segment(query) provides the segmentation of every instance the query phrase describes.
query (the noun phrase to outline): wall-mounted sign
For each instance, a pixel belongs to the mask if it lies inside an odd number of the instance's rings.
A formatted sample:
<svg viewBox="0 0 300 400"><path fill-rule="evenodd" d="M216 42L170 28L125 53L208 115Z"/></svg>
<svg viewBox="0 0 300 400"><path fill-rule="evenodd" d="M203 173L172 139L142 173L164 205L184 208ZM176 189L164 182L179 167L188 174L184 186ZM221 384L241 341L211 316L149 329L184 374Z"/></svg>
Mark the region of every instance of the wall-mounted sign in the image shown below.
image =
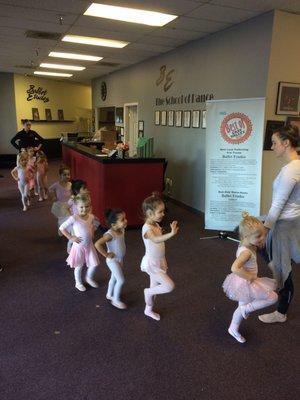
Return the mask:
<svg viewBox="0 0 300 400"><path fill-rule="evenodd" d="M167 70L167 66L165 65L164 65L160 67L160 69L159 76L156 81L156 86L162 85L164 92L167 92L173 84L174 83L173 76L172 76L175 71L175 69Z"/></svg>
<svg viewBox="0 0 300 400"><path fill-rule="evenodd" d="M49 97L45 96L47 95L47 90L42 88L43 87L37 87L37 89L35 85L29 85L29 89L26 91L27 95L27 101L36 100L40 100L46 103L47 102L49 102Z"/></svg>
<svg viewBox="0 0 300 400"><path fill-rule="evenodd" d="M209 100L213 100L215 96L211 93L201 93L199 94L195 93L191 93L189 94L182 94L178 96L172 96L160 97L155 99L155 106L166 106L170 105L172 106L174 105L198 103L204 103Z"/></svg>
<svg viewBox="0 0 300 400"><path fill-rule="evenodd" d="M107 96L107 87L106 82L102 81L101 84L101 97L102 101L105 101Z"/></svg>

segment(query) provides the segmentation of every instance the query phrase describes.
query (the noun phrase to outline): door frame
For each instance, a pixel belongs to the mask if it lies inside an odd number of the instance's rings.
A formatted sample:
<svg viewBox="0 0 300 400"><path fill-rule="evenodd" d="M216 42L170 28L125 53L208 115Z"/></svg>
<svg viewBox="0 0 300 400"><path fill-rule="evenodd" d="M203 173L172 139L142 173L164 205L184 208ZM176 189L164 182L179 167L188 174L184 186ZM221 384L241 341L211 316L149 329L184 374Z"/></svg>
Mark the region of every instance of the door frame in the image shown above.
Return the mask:
<svg viewBox="0 0 300 400"><path fill-rule="evenodd" d="M138 102L134 102L130 103L124 103L124 141L128 143L129 141L128 123L128 118L129 108L133 106L136 106L137 110L137 124L138 122Z"/></svg>

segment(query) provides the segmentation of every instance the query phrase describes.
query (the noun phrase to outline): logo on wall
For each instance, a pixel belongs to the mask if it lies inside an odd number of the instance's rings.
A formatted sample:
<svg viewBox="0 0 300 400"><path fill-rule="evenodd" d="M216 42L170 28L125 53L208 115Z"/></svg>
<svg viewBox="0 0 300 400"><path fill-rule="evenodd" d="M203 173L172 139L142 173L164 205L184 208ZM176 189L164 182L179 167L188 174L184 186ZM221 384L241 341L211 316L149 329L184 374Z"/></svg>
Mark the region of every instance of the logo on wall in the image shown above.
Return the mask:
<svg viewBox="0 0 300 400"><path fill-rule="evenodd" d="M162 85L164 92L167 92L173 84L174 83L173 76L172 76L175 71L175 69L170 69L172 70L167 71L167 67L168 66L164 65L160 67L160 74L157 80L156 81L156 86Z"/></svg>
<svg viewBox="0 0 300 400"><path fill-rule="evenodd" d="M105 101L107 97L107 87L106 82L102 81L101 84L101 97L102 101Z"/></svg>
<svg viewBox="0 0 300 400"><path fill-rule="evenodd" d="M238 112L230 114L224 118L221 124L220 131L222 136L225 141L231 144L239 144L245 142L250 136L252 132L252 127L253 129L252 123L249 117L243 113Z"/></svg>
<svg viewBox="0 0 300 400"><path fill-rule="evenodd" d="M29 85L29 89L26 91L27 95L27 101L36 100L40 100L44 102L44 103L49 102L49 97L46 96L47 92L47 90L40 87L36 88L35 85Z"/></svg>

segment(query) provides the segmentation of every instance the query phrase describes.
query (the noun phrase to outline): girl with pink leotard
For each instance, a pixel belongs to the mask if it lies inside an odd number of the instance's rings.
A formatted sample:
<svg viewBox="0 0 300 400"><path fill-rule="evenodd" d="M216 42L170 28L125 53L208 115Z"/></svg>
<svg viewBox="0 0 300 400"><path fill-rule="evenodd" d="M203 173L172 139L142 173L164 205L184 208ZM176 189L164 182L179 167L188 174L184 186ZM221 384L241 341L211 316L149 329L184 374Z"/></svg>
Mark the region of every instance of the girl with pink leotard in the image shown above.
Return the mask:
<svg viewBox="0 0 300 400"><path fill-rule="evenodd" d="M167 272L167 264L165 256L165 241L177 234L178 230L177 221L174 221L170 224L171 232L163 234L159 224L163 219L165 212L165 205L159 194L153 193L152 195L144 200L142 207L145 218L145 222L142 229L142 236L145 247L145 254L141 263L141 269L149 275L150 279L150 287L145 289L144 292L146 306L144 312L145 315L156 320L160 320L160 315L153 311L154 300L156 295L171 292L174 288L174 283L168 275Z"/></svg>
<svg viewBox="0 0 300 400"><path fill-rule="evenodd" d="M82 269L85 264L87 267L86 282L91 286L96 288L98 285L94 278L97 266L99 265L99 261L97 253L93 243L93 239L95 228L94 224L95 218L90 212L91 206L90 198L87 194L77 195L74 200L77 208L78 213L69 217L59 228L61 232L68 240L73 242L69 255L67 259L67 264L72 268L74 268L75 286L79 291L85 291L86 289L82 280Z"/></svg>
<svg viewBox="0 0 300 400"><path fill-rule="evenodd" d="M39 198L38 201L42 201L47 199L48 197L47 180L48 164L46 156L44 152L40 151L38 153L37 151L36 172L36 178L38 189Z"/></svg>
<svg viewBox="0 0 300 400"><path fill-rule="evenodd" d="M239 329L242 320L247 318L249 314L256 310L264 308L276 303L278 297L275 291L276 285L276 281L267 277L259 278L257 276L258 271L256 255L257 248L263 247L265 240L265 230L261 221L245 212L242 214L243 218L239 226L239 232L241 241L236 254L237 258L232 265L231 269L232 273L227 276L223 284L223 289L225 293L230 299L238 302L238 306L233 314L232 320L227 332L236 339L239 343L243 343L247 340L240 334Z"/></svg>

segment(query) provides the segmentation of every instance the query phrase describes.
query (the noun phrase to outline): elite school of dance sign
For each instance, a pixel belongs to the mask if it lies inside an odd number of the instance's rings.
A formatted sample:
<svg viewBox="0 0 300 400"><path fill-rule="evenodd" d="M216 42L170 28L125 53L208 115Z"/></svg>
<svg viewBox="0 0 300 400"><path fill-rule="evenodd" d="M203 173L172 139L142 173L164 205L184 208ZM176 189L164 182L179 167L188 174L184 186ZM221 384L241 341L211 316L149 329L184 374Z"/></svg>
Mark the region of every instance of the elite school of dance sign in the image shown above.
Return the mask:
<svg viewBox="0 0 300 400"><path fill-rule="evenodd" d="M261 177L265 99L261 98L253 99L223 100L207 101L206 106L207 112L206 147L206 184L205 207L205 225L206 229L233 231L239 223L243 211L248 211L251 215L258 216L260 213Z"/></svg>

